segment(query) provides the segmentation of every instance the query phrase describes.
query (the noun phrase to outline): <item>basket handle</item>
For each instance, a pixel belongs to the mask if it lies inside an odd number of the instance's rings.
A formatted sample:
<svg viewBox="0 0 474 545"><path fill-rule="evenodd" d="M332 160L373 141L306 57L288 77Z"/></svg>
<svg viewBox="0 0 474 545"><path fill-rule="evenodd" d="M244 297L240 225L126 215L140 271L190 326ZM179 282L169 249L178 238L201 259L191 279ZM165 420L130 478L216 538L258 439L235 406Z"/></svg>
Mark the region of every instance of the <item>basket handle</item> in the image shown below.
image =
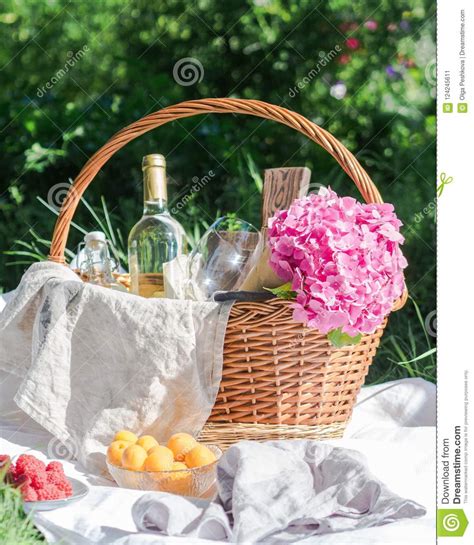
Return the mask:
<svg viewBox="0 0 474 545"><path fill-rule="evenodd" d="M63 203L55 225L48 260L64 264L64 253L72 219L82 196L88 186L102 167L117 151L136 138L155 128L178 119L212 113L245 114L275 121L293 128L318 144L334 157L342 168L354 182L366 202L371 203L379 203L383 202L379 192L373 182L354 156L344 145L328 132L300 114L281 107L256 100L225 98L214 98L188 101L164 108L146 116L119 131L88 160L73 183Z"/></svg>

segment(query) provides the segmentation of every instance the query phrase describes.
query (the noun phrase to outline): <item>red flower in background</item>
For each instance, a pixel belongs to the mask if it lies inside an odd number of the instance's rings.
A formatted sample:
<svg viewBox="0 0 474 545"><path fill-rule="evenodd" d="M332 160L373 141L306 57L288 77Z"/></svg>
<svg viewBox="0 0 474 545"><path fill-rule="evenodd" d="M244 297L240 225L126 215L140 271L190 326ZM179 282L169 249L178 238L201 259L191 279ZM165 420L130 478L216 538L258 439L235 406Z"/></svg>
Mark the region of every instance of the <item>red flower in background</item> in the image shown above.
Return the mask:
<svg viewBox="0 0 474 545"><path fill-rule="evenodd" d="M339 58L339 63L343 65L347 64L349 63L351 59L351 55L347 54L342 54Z"/></svg>
<svg viewBox="0 0 474 545"><path fill-rule="evenodd" d="M358 24L355 22L344 22L339 25L339 29L340 27L341 31L346 32L350 30L354 30L358 28Z"/></svg>
<svg viewBox="0 0 474 545"><path fill-rule="evenodd" d="M348 48L352 50L357 50L360 46L360 41L356 38L348 38L345 43Z"/></svg>

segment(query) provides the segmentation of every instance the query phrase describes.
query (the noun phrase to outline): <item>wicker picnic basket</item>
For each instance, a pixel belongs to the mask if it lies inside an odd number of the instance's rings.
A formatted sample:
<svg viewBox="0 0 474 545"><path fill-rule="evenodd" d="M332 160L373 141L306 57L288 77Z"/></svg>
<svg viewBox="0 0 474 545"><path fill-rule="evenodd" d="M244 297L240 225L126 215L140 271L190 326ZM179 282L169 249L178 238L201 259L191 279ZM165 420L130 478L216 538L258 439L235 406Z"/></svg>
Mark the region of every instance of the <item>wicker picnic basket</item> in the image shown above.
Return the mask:
<svg viewBox="0 0 474 545"><path fill-rule="evenodd" d="M224 361L222 381L212 413L201 435L201 440L225 447L241 439L313 438L321 439L341 436L352 412L356 397L363 383L380 341L386 322L372 334L363 336L359 344L340 348L332 346L326 336L293 321L290 301L278 299L262 302L240 302L233 305L227 327L224 344ZM366 202L381 203L382 199L377 189L357 160L334 136L301 115L278 106L255 100L222 98L194 100L167 107L144 117L118 132L89 159L75 180L64 201L54 229L49 259L64 264L64 252L72 218L82 195L104 164L120 149L132 140L149 131L167 123L183 118L211 113L230 114L245 114L279 122L299 131L331 154L356 185ZM407 290L395 304L393 310L399 310L406 302Z"/></svg>

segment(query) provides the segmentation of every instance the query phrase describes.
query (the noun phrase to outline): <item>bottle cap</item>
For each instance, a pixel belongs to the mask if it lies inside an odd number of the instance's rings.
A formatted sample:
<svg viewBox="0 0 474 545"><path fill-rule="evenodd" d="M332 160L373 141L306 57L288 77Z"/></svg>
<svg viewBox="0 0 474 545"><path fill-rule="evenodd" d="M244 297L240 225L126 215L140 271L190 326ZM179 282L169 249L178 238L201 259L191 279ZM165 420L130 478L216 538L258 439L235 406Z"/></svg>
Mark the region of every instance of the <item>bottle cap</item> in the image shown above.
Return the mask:
<svg viewBox="0 0 474 545"><path fill-rule="evenodd" d="M166 167L166 160L164 156L160 154L150 154L145 156L144 156L142 160L142 168L153 166Z"/></svg>
<svg viewBox="0 0 474 545"><path fill-rule="evenodd" d="M106 237L104 233L100 231L94 231L87 233L84 238L85 243L92 241L99 241L106 242Z"/></svg>

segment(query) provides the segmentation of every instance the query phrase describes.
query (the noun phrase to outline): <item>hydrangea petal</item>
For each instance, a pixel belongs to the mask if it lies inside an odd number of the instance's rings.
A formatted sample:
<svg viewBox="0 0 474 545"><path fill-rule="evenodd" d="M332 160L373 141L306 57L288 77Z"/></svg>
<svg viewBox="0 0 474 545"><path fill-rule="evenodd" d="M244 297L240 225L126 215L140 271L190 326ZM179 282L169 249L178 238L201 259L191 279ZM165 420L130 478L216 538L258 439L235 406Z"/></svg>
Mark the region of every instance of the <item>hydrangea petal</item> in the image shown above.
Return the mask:
<svg viewBox="0 0 474 545"><path fill-rule="evenodd" d="M292 281L292 287L297 293L293 316L296 321L304 323L324 333L341 327L343 332L353 336L362 333L371 333L380 326L404 288L403 269L408 265L399 246L405 241L399 230L402 224L395 214L392 204L363 204L350 197L340 197L330 188L321 188L320 192L294 201L288 210L277 211L269 221L269 242L271 254L270 265L276 273L286 281Z"/></svg>

